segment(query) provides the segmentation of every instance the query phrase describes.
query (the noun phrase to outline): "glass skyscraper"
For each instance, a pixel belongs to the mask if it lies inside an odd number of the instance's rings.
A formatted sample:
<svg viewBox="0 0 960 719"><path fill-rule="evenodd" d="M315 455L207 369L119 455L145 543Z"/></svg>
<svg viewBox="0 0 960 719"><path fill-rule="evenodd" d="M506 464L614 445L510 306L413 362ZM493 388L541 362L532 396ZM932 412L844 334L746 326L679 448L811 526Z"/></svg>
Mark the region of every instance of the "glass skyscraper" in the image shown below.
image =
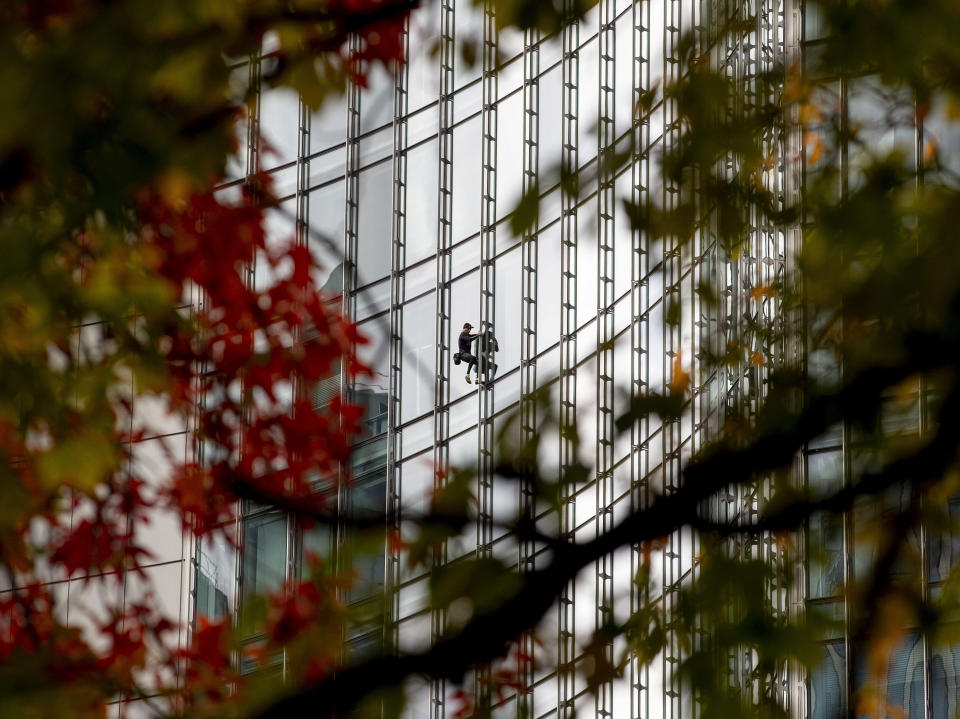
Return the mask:
<svg viewBox="0 0 960 719"><path fill-rule="evenodd" d="M496 478L495 440L515 412L524 438L539 432L535 391L547 391L553 415L580 428L581 444L559 437L541 463L556 474L580 458L594 471L564 502L561 533L580 542L598 534L653 495L674 490L683 464L721 427L727 408L759 405L771 366L800 357L804 343L789 339L778 299L755 289L784 281L803 229L755 222L745 252L734 258L720 251L709 227L699 228L690 244L651 241L629 223L622 200L673 207L681 190L661 175L659 157L680 140L677 108L661 94L640 113L646 93L678 78L682 36L715 20L737 18L750 23L711 51L711 61L744 84L744 104L776 100L756 78L797 64L817 41L819 17L800 0L643 0L602 0L580 21L551 36L498 29L491 9L453 0L432 0L411 14L406 41L407 60L395 77L372 67L365 86L353 85L312 113L291 90L259 88L259 73L273 62L269 42L260 57L237 67L256 97L245 144L223 193L254 173L267 172L281 204L269 213L269 233L279 242L297 233L316 253L328 271L325 288L370 340L358 352L374 373L349 387L336 375L312 390L317 404L341 394L366 407L365 434L354 449L351 486L340 494L341 512L382 512L402 532L406 516L423 512L453 466L475 471L478 523L445 545L435 564L491 555L527 572L546 556L544 549L516 539L499 522L535 508L521 485ZM586 640L613 616L624 616L643 601L631 582L638 568L637 551L627 546L576 578L538 628L539 645L526 647L543 660L528 670L529 695L508 697L497 710L512 717L524 701L531 717L684 717L697 711L676 679L682 647L672 646L647 667L637 665L593 696L576 673ZM298 574L308 548L332 558L350 537L345 529L303 531L293 519L266 507L246 506L237 522L245 546L240 557L229 546L197 546L191 590L196 617L237 611L245 595L267 591ZM430 566L407 567L401 556L385 547L382 555L364 558L350 602L386 598L387 624L358 629L344 639L357 653L386 642L406 651L424 647L441 632L447 617L427 605ZM932 650L914 633L889 667L888 698L915 716L953 716L959 696L955 655ZM787 614L808 603L843 614L839 585L858 561L849 519L814 521L807 529L808 550L828 561L809 564L802 590L773 592L778 609ZM785 667L773 690L794 717L828 717L841 710L856 679L847 660L848 639L841 635L823 642L823 665L809 677ZM667 391L677 372L689 374L695 397L679 421L643 420L628 434L616 435L613 423L631 393ZM773 162L762 181L784 206L795 200L811 166L790 160L803 151L797 129L763 138ZM701 372L695 357L724 347L732 328L746 322L776 328L784 341L752 349L768 358L764 364L745 362L711 373ZM695 533L675 532L656 561L665 608L696 573L699 549ZM468 382L452 359L464 322L497 336L496 375L483 383ZM851 456L842 431L805 450L797 475L810 484L842 481ZM450 717L451 686L411 682L407 716ZM730 494L713 508L722 517L755 516L761 500L745 492ZM533 227L515 235L512 214L522 196L538 192L540 213ZM588 184L575 194L560 181L560 168L576 168ZM631 160L616 172L607 171L603 156L632 146ZM787 550L769 536L749 549L770 559ZM748 675L750 655L730 657L731 675ZM722 302L710 306L699 298L705 284ZM842 112L870 111L851 97ZM931 554L930 586L938 582L937 561Z"/></svg>
<svg viewBox="0 0 960 719"><path fill-rule="evenodd" d="M173 640L182 647L201 617L241 616L246 598L274 590L305 572L305 557L312 551L357 577L344 601L384 609L385 621L356 625L342 639L355 657L388 645L407 652L427 647L454 618L428 605L431 571L466 557L494 557L525 573L548 561L550 552L505 530L504 523L539 509L523 484L496 475L498 436L551 434L538 459L542 473L557 476L578 461L592 470L561 502L560 530L564 539L586 542L657 496L677 489L685 462L718 433L728 415L761 405L772 367L800 361L810 374L837 372L834 359L808 351L775 293L761 290L788 281L805 227L775 225L755 216L742 253L723 252L711 225L698 227L691 241L656 240L632 226L623 201L674 208L683 189L661 172L660 157L681 143L677 102L661 92L684 72L683 38L736 18L738 29L710 48L708 60L744 88L731 102L747 108L780 101L780 88L759 78L788 72L816 53L824 29L815 5L802 0L599 0L580 21L551 34L498 29L492 1L423 0L408 22L404 63L394 76L378 66L313 112L291 89L271 89L261 78L279 62L268 37L259 56L235 61L234 78L253 101L220 195L229 200L250 179L265 173L279 203L266 214L271 243L298 237L324 266L323 289L369 340L357 352L373 373L350 383L336 373L308 390L318 406L340 396L364 407L364 427L337 498L341 515L383 516L401 536L459 466L471 471L478 520L442 546L426 565L410 566L392 544L369 552L345 551L354 539L348 525L308 528L274 508L243 502L233 525L243 550L219 538L196 541L172 512L157 510L137 534L152 556L99 594L85 577L67 577L39 568L67 622L86 628L104 601L128 606L143 599L142 575L149 579L164 613L182 622ZM652 600L675 609L680 588L696 580L700 550L696 533L684 530L667 537L652 567L661 595L642 596L633 581L641 560L638 548L626 546L580 572L521 648L538 660L523 667L528 694L506 693L496 713L540 719L570 717L686 719L699 711L677 678L685 650L674 641L647 666L634 660L623 676L590 693L580 671L594 630ZM810 607L841 620L820 645L822 663L809 674L784 665L767 687L794 718L824 719L844 712L858 683L842 585L867 567L875 550L858 539L857 526L904 498L888 495L837 517L815 516L791 548L771 536L743 540L738 550L777 563L789 550L804 553L799 582L770 585L771 602L785 616ZM870 77L823 82L823 103L839 121L858 126L867 144L896 149L917 169L931 142L959 169L960 135L942 98L933 99L923 127L881 121L882 83ZM892 651L882 684L886 703L912 717L953 717L960 711L960 650L932 645L915 626ZM188 418L172 418L148 395L133 400L131 431L141 416L167 417L161 431L138 439L131 449L130 471L148 482L164 482L170 459L203 460ZM801 127L773 129L761 139L770 162L761 179L780 207L791 206L822 167L805 153ZM813 488L847 483L863 461L849 427L838 426L808 445L797 459L795 480ZM613 425L633 394L667 391L682 374L692 397L679 420L644 419L622 434ZM922 527L910 538L923 564L923 596L936 596L960 556L956 539ZM481 367L482 383L468 382L453 358L463 323L496 336L495 371ZM454 688L441 680L410 680L407 717L454 717ZM884 419L890 432L919 437L929 426L927 399L919 382ZM719 355L744 326L764 327L744 359L706 372L696 360L706 352ZM719 519L755 519L764 497L739 489L715 499L711 509ZM750 682L753 656L747 651L726 657L732 681ZM851 147L839 177L837 196L858 182L858 148ZM580 442L543 426L545 410L534 397L546 396L551 416L580 430ZM532 226L515 222L519 201L536 194L540 211ZM150 706L120 697L109 716L149 716ZM109 328L89 323L78 330L82 344L103 342ZM250 267L250 283L270 283L268 266ZM614 171L604 158L622 152L630 158ZM568 169L581 178L577 191L561 180ZM705 287L718 302L702 301Z"/></svg>

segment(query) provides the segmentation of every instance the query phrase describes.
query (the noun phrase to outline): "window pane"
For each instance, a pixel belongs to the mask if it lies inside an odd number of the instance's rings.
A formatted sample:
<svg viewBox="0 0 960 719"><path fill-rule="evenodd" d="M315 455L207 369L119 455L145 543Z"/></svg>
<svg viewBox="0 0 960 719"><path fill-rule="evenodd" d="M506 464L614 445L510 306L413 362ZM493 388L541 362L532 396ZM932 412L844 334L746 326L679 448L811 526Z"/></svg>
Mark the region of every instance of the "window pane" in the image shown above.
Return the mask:
<svg viewBox="0 0 960 719"><path fill-rule="evenodd" d="M291 244L295 239L296 213L296 204L294 200L289 200L265 211L264 216L265 241L268 248L277 248ZM258 291L263 291L273 286L276 281L274 271L263 257L258 257L255 266L255 286Z"/></svg>
<svg viewBox="0 0 960 719"><path fill-rule="evenodd" d="M436 293L431 291L428 295L406 304L403 310L403 331L404 343L402 365L402 398L401 419L404 423L432 409L434 405L435 355L435 320L436 316L435 299Z"/></svg>
<svg viewBox="0 0 960 719"><path fill-rule="evenodd" d="M956 645L934 649L931 658L931 673L930 690L932 717L936 719L946 719L950 717L955 717L960 706L960 656L960 646Z"/></svg>
<svg viewBox="0 0 960 719"><path fill-rule="evenodd" d="M355 582L349 596L351 601L356 601L382 592L384 577L384 543L382 531L372 530L364 533L355 533L352 539L350 563L355 576ZM384 466L383 471L357 480L350 490L350 514L356 517L374 517L384 515L386 506L386 471Z"/></svg>
<svg viewBox="0 0 960 719"><path fill-rule="evenodd" d="M386 466L388 446L385 433L381 432L376 439L368 441L353 449L351 463L355 474L365 473ZM380 405L383 410L383 414L376 418L379 422L378 426L385 428L386 424L386 414L385 405Z"/></svg>
<svg viewBox="0 0 960 719"><path fill-rule="evenodd" d="M310 192L308 208L311 233L308 238L309 246L314 257L321 267L318 283L321 289L332 298L338 297L342 294L343 280L343 257L345 198L344 182L341 180L336 183L319 188Z"/></svg>
<svg viewBox="0 0 960 719"><path fill-rule="evenodd" d="M432 0L425 3L410 14L409 23L410 30L408 72L408 111L412 112L426 104L436 101L439 95L439 81L440 71L438 50L439 42L440 3ZM457 8L459 15L460 3Z"/></svg>
<svg viewBox="0 0 960 719"><path fill-rule="evenodd" d="M520 245L518 245L496 260L496 294L495 321L493 329L499 348L492 360L499 365L497 372L502 375L519 366L521 343L521 323L524 310L522 303L522 261Z"/></svg>
<svg viewBox="0 0 960 719"><path fill-rule="evenodd" d="M869 681L868 687L874 691L882 706L887 706L887 716L924 717L923 663L924 665L923 646L918 634L911 632L906 634L900 644L894 650L888 661L884 672L878 677L869 676L868 663L857 663L856 688L860 689Z"/></svg>
<svg viewBox="0 0 960 719"><path fill-rule="evenodd" d="M843 583L843 524L840 516L829 514L818 514L811 518L808 529L808 546L809 565L808 570L809 594L812 599L838 595Z"/></svg>
<svg viewBox="0 0 960 719"><path fill-rule="evenodd" d="M434 419L432 414L427 414L419 420L407 425L401 430L399 439L400 453L402 457L409 457L425 450L432 446L434 435Z"/></svg>
<svg viewBox="0 0 960 719"><path fill-rule="evenodd" d="M615 126L617 136L621 135L627 131L631 124L634 104L633 99L633 59L634 55L633 38L633 15L629 11L618 17L616 21L615 51L616 55L615 68Z"/></svg>
<svg viewBox="0 0 960 719"><path fill-rule="evenodd" d="M356 321L361 321L388 309L390 301L390 278L385 278L372 285L367 285L358 292L356 298Z"/></svg>
<svg viewBox="0 0 960 719"><path fill-rule="evenodd" d="M343 135L341 134L340 143L311 158L309 162L309 184L311 188L343 177L345 172L345 146L343 142Z"/></svg>
<svg viewBox="0 0 960 719"><path fill-rule="evenodd" d="M364 168L391 156L393 151L393 126L388 126L359 138L358 149L360 167Z"/></svg>
<svg viewBox="0 0 960 719"><path fill-rule="evenodd" d="M598 276L597 245L597 199L595 195L578 207L577 219L578 233L577 242L576 301L578 310L577 315L578 326L582 326L592 315L596 316ZM592 352L596 344L594 339L584 350ZM579 346L577 351L582 353Z"/></svg>
<svg viewBox="0 0 960 719"><path fill-rule="evenodd" d="M960 532L953 531L947 532L931 533L928 552L928 569L930 581L939 581L947 579L949 575L960 563ZM948 528L955 530L960 527L960 498L956 495L949 500L945 508L945 513L948 517Z"/></svg>
<svg viewBox="0 0 960 719"><path fill-rule="evenodd" d="M270 513L244 519L242 588L243 596L260 595L279 589L285 580L286 554L286 519L283 515Z"/></svg>
<svg viewBox="0 0 960 719"><path fill-rule="evenodd" d="M269 89L262 93L260 104L260 115L263 138L262 168L267 169L295 160L298 152L299 138L299 97L297 92L290 88L282 87Z"/></svg>
<svg viewBox="0 0 960 719"><path fill-rule="evenodd" d="M325 97L319 109L311 114L310 137L310 148L311 154L325 150L336 144L342 144L346 133L346 94L330 94Z"/></svg>
<svg viewBox="0 0 960 719"><path fill-rule="evenodd" d="M408 151L407 156L407 199L406 262L408 266L434 254L437 246L438 210L438 145L435 139Z"/></svg>
<svg viewBox="0 0 960 719"><path fill-rule="evenodd" d="M597 154L597 137L596 130L598 117L599 65L599 46L596 36L581 47L579 56L578 129L579 154L578 159L581 166ZM594 7L590 14L596 13L599 9ZM585 36L581 31L581 40Z"/></svg>
<svg viewBox="0 0 960 719"><path fill-rule="evenodd" d="M454 240L458 241L479 231L480 227L481 138L481 124L478 116L454 128L453 199L453 226Z"/></svg>
<svg viewBox="0 0 960 719"><path fill-rule="evenodd" d="M367 87L361 91L360 106L361 111L360 122L361 133L366 133L372 130L390 122L393 116L393 99L395 83L394 77L381 64L377 63L366 70Z"/></svg>
<svg viewBox="0 0 960 719"><path fill-rule="evenodd" d="M845 676L845 650L844 645L841 641L825 644L822 649L821 662L812 672L809 686L810 700L810 719L831 719L840 715L844 702L846 681Z"/></svg>
<svg viewBox="0 0 960 719"><path fill-rule="evenodd" d="M215 619L226 616L234 610L234 593L236 570L236 550L218 532L202 538L197 554L196 593L196 615Z"/></svg>
<svg viewBox="0 0 960 719"><path fill-rule="evenodd" d="M481 72L481 52L483 11L481 5L470 2L457 2L456 7L456 59L454 64L455 74L455 85L458 89L479 77Z"/></svg>
<svg viewBox="0 0 960 719"><path fill-rule="evenodd" d="M353 403L362 405L365 409L363 440L386 432L389 378L389 357L388 328L384 326L386 320L375 319L360 324L358 330L369 342L357 346L358 359L371 369L373 376L361 376L355 380L352 398Z"/></svg>
<svg viewBox="0 0 960 719"><path fill-rule="evenodd" d="M496 171L497 219L502 218L514 210L522 194L523 149L523 94L519 91L498 103L497 120L497 166ZM506 241L512 234L506 224L500 233Z"/></svg>
<svg viewBox="0 0 960 719"><path fill-rule="evenodd" d="M547 229L540 232L538 241L537 274L537 342L538 352L543 352L560 338L560 313L558 309L560 305L560 223L555 223Z"/></svg>
<svg viewBox="0 0 960 719"><path fill-rule="evenodd" d="M960 124L954 118L955 110L950 109L954 106L955 101L942 92L938 92L934 96L931 109L924 122L924 141L926 146L933 146L929 152L925 149L925 162L932 166L925 171L932 172L936 167L949 171L944 174L938 171L933 174L937 181L945 182L953 187L957 186L956 176L960 171Z"/></svg>
<svg viewBox="0 0 960 719"><path fill-rule="evenodd" d="M389 275L391 259L392 181L391 163L384 162L359 172L359 229L357 266L360 285L364 285Z"/></svg>
<svg viewBox="0 0 960 719"><path fill-rule="evenodd" d="M562 105L562 68L558 65L544 74L539 81L539 154L539 159L541 170L559 167L561 147ZM540 187L541 191L545 191L547 187Z"/></svg>

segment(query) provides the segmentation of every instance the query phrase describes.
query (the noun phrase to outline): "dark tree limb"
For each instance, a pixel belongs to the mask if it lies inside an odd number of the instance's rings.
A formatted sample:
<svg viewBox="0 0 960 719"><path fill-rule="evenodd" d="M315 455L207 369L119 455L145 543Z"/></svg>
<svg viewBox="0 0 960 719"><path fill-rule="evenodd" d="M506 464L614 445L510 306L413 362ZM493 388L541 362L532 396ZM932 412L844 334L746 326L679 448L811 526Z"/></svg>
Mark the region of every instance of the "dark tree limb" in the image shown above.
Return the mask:
<svg viewBox="0 0 960 719"><path fill-rule="evenodd" d="M786 412L788 396L773 396L759 416L752 440L739 446L731 442L720 442L684 469L682 485L674 494L656 497L649 507L633 513L609 531L586 543L555 545L552 561L545 567L525 575L522 587L495 609L476 615L459 633L442 639L422 653L400 656L381 656L340 670L337 674L281 699L258 715L263 719L277 719L300 715L325 716L346 711L377 689L396 685L407 677L420 674L458 680L472 667L502 656L512 640L541 620L561 591L584 567L621 546L655 540L696 521L702 502L724 488L753 481L767 473L789 465L802 446L840 420L875 416L884 390L917 373L953 365L956 356L957 338L917 333L910 338L908 355L894 364L880 365L865 369L838 391L813 397L800 412Z"/></svg>

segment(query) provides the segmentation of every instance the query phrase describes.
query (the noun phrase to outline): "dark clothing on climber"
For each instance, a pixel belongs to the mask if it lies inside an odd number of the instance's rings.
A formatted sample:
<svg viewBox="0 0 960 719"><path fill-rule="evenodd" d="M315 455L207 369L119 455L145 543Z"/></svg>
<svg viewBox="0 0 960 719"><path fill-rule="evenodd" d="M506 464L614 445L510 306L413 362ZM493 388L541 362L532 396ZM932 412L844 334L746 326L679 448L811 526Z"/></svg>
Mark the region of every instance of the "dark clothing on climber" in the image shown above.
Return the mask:
<svg viewBox="0 0 960 719"><path fill-rule="evenodd" d="M471 353L471 346L479 335L470 333L468 329L473 329L467 324L459 336L458 345L459 352L458 352L460 360L467 363L467 381L470 382L469 374L472 367L476 375L477 369L477 357Z"/></svg>
<svg viewBox="0 0 960 719"><path fill-rule="evenodd" d="M458 347L462 357L464 353L470 353L472 343L480 336L477 334L470 334L468 330L464 329L459 336Z"/></svg>
<svg viewBox="0 0 960 719"><path fill-rule="evenodd" d="M496 373L498 366L494 361L494 353L499 350L499 345L493 333L492 325L487 324L485 328L479 335L478 348L479 366L478 375L481 370L484 375L484 379L488 382L492 380Z"/></svg>

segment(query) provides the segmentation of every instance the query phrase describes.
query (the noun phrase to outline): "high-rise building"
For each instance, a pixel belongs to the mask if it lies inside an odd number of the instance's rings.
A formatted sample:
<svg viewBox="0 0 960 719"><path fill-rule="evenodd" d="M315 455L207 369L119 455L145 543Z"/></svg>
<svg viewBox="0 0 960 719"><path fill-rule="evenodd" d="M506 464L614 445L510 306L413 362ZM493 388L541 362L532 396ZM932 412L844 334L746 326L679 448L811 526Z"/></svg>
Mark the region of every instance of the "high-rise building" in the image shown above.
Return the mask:
<svg viewBox="0 0 960 719"><path fill-rule="evenodd" d="M676 106L660 94L641 112L647 92L678 79L682 36L719 16L751 23L712 52L711 62L743 80L750 94L735 101L760 104L769 86L750 80L800 62L806 47L817 43L818 16L800 0L602 0L580 21L552 35L497 29L493 10L467 2L425 0L409 19L405 62L395 77L378 68L312 113L292 90L260 88L260 72L275 61L268 41L260 57L236 65L255 97L243 154L229 166L224 195L256 173L267 173L280 205L268 212L268 233L277 241L300 234L326 267L325 289L370 340L358 352L374 373L349 386L336 375L311 390L318 405L340 394L365 407L365 430L353 452L350 486L339 494L341 512L382 512L400 529L407 514L422 512L452 466L475 471L478 522L460 537L447 541L438 562L490 555L528 572L545 553L504 530L500 523L531 507L521 485L495 478L495 439L515 412L525 438L540 430L533 392L546 390L556 417L580 427L581 445L560 436L543 462L556 473L580 458L594 471L563 504L561 533L579 541L595 536L651 495L672 492L685 462L719 430L727 408L760 403L770 367L803 351L799 339L761 347L768 364L740 363L708 376L697 367L699 352L724 346L732 322L778 326L784 317L775 297L753 290L784 279L802 229L755 223L745 252L734 258L720 251L709 228L700 228L690 244L651 241L632 227L622 201L676 204L678 188L662 176L658 157L681 138ZM682 647L672 646L647 667L634 663L622 679L608 682L595 698L574 670L594 629L644 602L632 585L640 557L628 546L583 572L563 593L539 629L541 663L528 669L529 696L508 696L498 711L515 716L517 701L528 702L529 717L632 717L680 719L696 712L675 678ZM156 563L147 568L169 613L187 621L239 612L245 596L270 591L301 572L308 549L339 561L338 548L351 541L347 528L304 528L280 511L247 503L236 520L243 550L218 541L194 542L163 517L153 526ZM400 650L424 647L443 629L445 617L427 604L430 566L410 567L385 546L381 555L351 557L358 580L347 601L386 597L388 623L355 630L345 641L359 655L387 639ZM914 716L951 717L960 705L960 655L931 647L915 632L890 663L888 699ZM823 642L823 664L809 677L784 670L774 689L793 717L826 717L841 711L858 680L848 656L849 638L841 634ZM807 529L807 543L826 563L810 564L802 592L773 595L784 614L805 602L843 614L839 583L854 570L860 551L845 523L817 519ZM697 392L679 421L644 420L624 435L613 430L628 394L667 390L677 370L688 373ZM765 137L774 162L763 178L767 188L786 205L815 167L790 161L800 148L792 134ZM671 534L657 560L665 607L695 573L699 548L694 533ZM806 449L799 475L810 484L841 481L853 459L843 431ZM453 358L463 323L497 336L496 373L482 367L484 382L468 381ZM410 684L408 717L449 717L450 686L436 681ZM194 452L187 427L174 427L133 454L146 468L163 466L160 443ZM539 216L517 237L512 214L525 193L539 193ZM868 91L836 85L843 113L870 115ZM756 513L757 497L733 493L714 509L723 517ZM930 545L928 584L941 582L949 546ZM600 158L633 142L631 160L614 173ZM560 181L562 168L576 168L588 183L575 195ZM62 583L70 604L86 605L80 580ZM730 657L732 676L747 676L750 656ZM754 548L766 558L785 550L767 537ZM918 432L923 404L918 392L916 413L903 421ZM710 306L699 298L705 284L722 302ZM252 282L269 281L253 267Z"/></svg>
<svg viewBox="0 0 960 719"><path fill-rule="evenodd" d="M746 364L720 376L700 377L693 360L704 346L723 341L724 320L734 316L775 322L779 310L769 297L750 299L750 288L775 283L784 273L792 237L783 228L756 226L747 255L730 262L705 230L689 246L651 241L632 229L623 199L672 207L679 189L661 176L659 156L680 141L677 107L659 94L647 111L636 112L648 90L670 84L682 70L681 38L720 13L752 20L754 26L714 53L730 72L748 76L782 68L789 47L799 35L799 7L775 0L714 6L697 0L601 1L580 21L550 36L497 29L493 11L465 2L434 0L412 13L406 38L407 62L395 78L373 68L366 87L353 87L312 114L290 90L261 90L255 115L264 143L251 132L246 164L235 173L266 171L282 203L271 215L276 237L303 231L330 271L328 287L342 291L343 308L371 341L359 351L375 375L354 387L318 387L317 401L338 390L367 406L369 434L355 448L353 488L344 493L342 509L381 507L399 527L406 513L421 511L451 466L468 466L477 473L478 525L445 545L440 563L468 556L493 556L529 571L545 556L500 527L530 500L516 483L496 481L494 471L495 439L509 417L522 407L519 430L527 437L538 431L537 410L526 398L546 387L561 422L577 421L584 439L579 451L595 473L565 501L561 532L580 541L603 531L650 492L670 492L681 466L720 424L725 403L761 397L765 370ZM677 646L649 669L637 666L593 699L574 670L592 631L641 600L631 589L638 559L628 547L583 573L564 593L539 632L546 669L530 669L529 716L682 716L691 704L676 688ZM235 596L270 588L296 573L304 544L319 541L329 553L343 537L305 535L288 516L257 506L240 519L245 548L233 590L235 558L212 547L198 550L197 607L236 607ZM399 649L422 647L442 630L444 617L427 606L430 566L409 568L387 551L363 571L364 593L376 585L388 597L388 626L345 638L360 649L386 632ZM612 425L629 392L666 391L677 366L699 382L698 398L678 423L650 419L619 436ZM462 325L496 333L496 375L471 383L453 361ZM665 602L692 571L699 548L690 534L676 533L661 556ZM438 681L410 687L409 717L442 717L452 688ZM517 237L510 221L520 198L538 192L540 209L535 225ZM788 190L782 137L769 137L770 154L782 159L765 178L782 200ZM573 440L560 440L546 462L558 472L579 458ZM702 281L728 299L722 318L697 300ZM633 142L633 160L614 173L600 158ZM560 181L560 167L576 168L588 184L574 195ZM764 348L779 360L786 347ZM515 698L499 710L515 713ZM668 315L683 307L681 324ZM256 91L257 65L248 74ZM272 62L267 46L259 63Z"/></svg>

